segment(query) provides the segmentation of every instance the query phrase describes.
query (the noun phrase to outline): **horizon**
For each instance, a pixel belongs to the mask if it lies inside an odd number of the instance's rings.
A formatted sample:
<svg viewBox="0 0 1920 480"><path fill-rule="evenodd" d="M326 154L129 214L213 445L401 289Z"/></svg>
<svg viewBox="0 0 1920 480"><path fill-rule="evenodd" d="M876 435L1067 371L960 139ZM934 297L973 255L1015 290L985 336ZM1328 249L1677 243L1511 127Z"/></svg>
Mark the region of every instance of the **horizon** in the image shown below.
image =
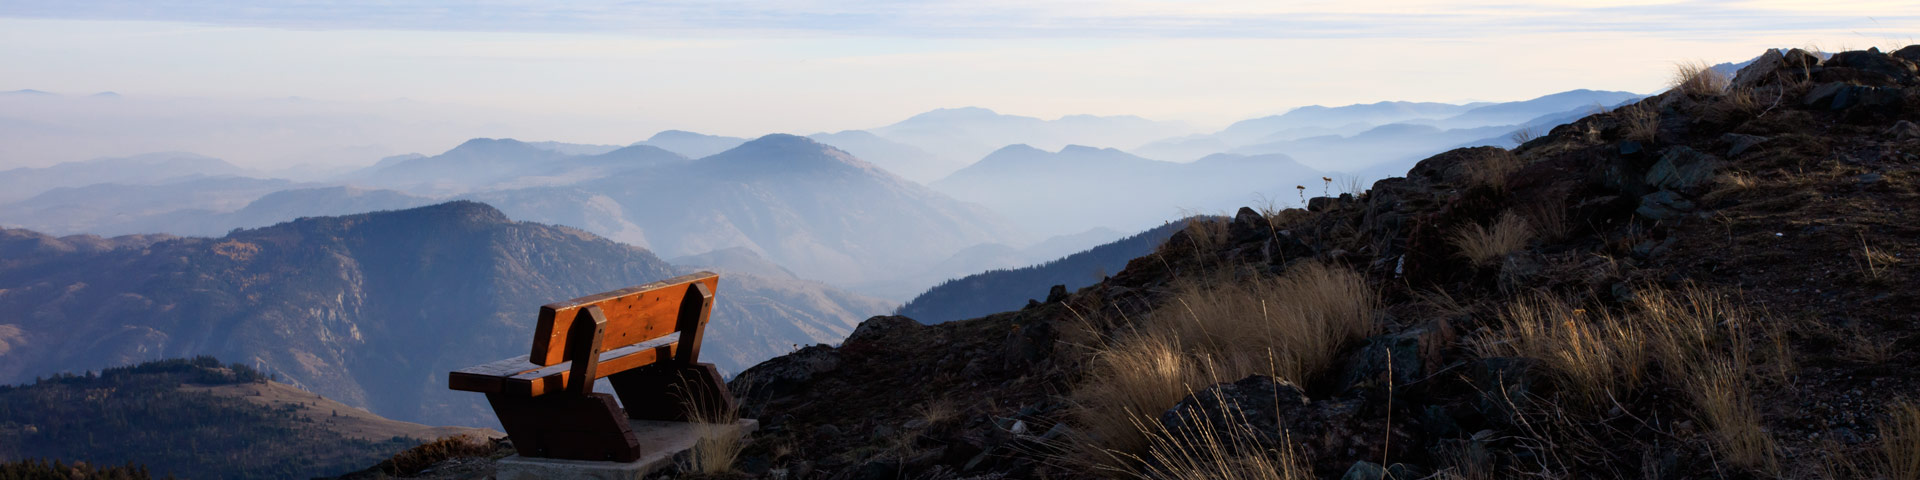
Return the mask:
<svg viewBox="0 0 1920 480"><path fill-rule="evenodd" d="M787 6L631 3L556 6L510 1L468 10L446 4L398 7L349 0L320 7L291 3L243 8L216 2L29 2L0 4L0 91L37 90L75 97L116 91L131 111L62 107L0 115L0 119L57 132L119 122L128 134L87 136L86 146L0 148L0 169L171 150L205 154L250 167L368 164L385 155L438 152L468 137L625 145L666 129L751 138L770 133L809 134L878 128L934 109L972 107L1049 120L1071 115L1134 116L1186 125L1188 134L1214 132L1234 122L1312 105L1335 106L1393 101L1458 103L1518 101L1575 89L1657 93L1680 62L1743 62L1767 48L1816 47L1831 51L1912 44L1920 15L1879 15L1900 10L1894 1L1834 6L1788 2L1660 3L1589 7L1572 2L1529 6L1406 1L1376 13L1330 3L1271 5L1255 2L994 3L983 6L937 2L904 6L849 2ZM289 117L332 133L267 138L246 129L263 120ZM195 134L222 138L226 144L190 139ZM219 123L222 114L250 119Z"/></svg>

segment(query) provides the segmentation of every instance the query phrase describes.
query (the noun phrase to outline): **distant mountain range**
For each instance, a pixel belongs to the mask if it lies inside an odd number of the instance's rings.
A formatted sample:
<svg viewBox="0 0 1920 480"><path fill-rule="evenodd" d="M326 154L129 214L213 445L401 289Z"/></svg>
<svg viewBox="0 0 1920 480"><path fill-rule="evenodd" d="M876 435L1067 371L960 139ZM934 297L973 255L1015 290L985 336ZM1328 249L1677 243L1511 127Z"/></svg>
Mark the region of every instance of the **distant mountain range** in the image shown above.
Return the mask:
<svg viewBox="0 0 1920 480"><path fill-rule="evenodd" d="M189 178L244 174L246 170L221 160L189 153L175 152L162 152L115 158L106 158L77 162L67 162L45 168L18 168L0 171L0 203L16 202L50 190L65 187L80 187L103 183L113 183L133 185L149 185L174 182Z"/></svg>
<svg viewBox="0 0 1920 480"><path fill-rule="evenodd" d="M978 107L938 109L917 115L890 125L869 130L873 134L949 158L969 162L1007 145L1026 144L1045 149L1057 149L1070 145L1091 145L1107 147L1133 147L1143 139L1162 138L1190 133L1191 127L1176 123L1155 121L1135 116L1111 116L1071 115L1052 120L1004 114Z"/></svg>
<svg viewBox="0 0 1920 480"><path fill-rule="evenodd" d="M213 354L279 375L284 381L390 418L431 424L492 426L493 420L480 396L446 390L445 371L526 352L538 305L674 276L688 268L668 264L643 249L615 243L576 229L513 221L484 203L456 202L400 211L305 219L216 238L131 237L108 239L87 236L56 238L21 230L0 230L0 308L19 313L0 326L0 382L16 382L55 372L76 372L165 357ZM731 372L802 344L838 342L861 318L888 311L893 305L810 282L727 274L721 284L705 357Z"/></svg>
<svg viewBox="0 0 1920 480"><path fill-rule="evenodd" d="M1171 236L1187 226L1185 220L1173 222L1106 244L1050 261L1018 268L994 269L941 283L902 305L896 313L928 324L975 318L994 313L1019 309L1030 300L1045 300L1052 285L1063 285L1070 292L1103 280L1105 276L1119 272L1132 260L1152 253Z"/></svg>
<svg viewBox="0 0 1920 480"><path fill-rule="evenodd" d="M1422 157L1473 141L1492 138L1502 143L1515 131L1531 128L1542 131L1584 115L1597 108L1606 109L1645 96L1628 92L1573 90L1521 101L1454 104L1426 102L1383 102L1332 107L1316 106L1299 107L1282 114L1239 121L1212 135L1192 135L1163 139L1139 147L1135 152L1145 157L1173 161L1186 161L1221 152L1248 154L1283 153L1318 169L1356 172L1384 162L1402 161L1409 151Z"/></svg>
<svg viewBox="0 0 1920 480"><path fill-rule="evenodd" d="M1074 145L1052 152L1024 145L1012 145L999 150L976 163L932 184L933 188L959 199L987 205L1028 231L1044 235L1068 234L1098 227L1139 230L1193 214L1222 213L1261 202L1260 194L1277 204L1300 206L1298 185L1311 185L1316 196L1329 189L1323 172L1300 165L1284 154L1254 155L1221 154L1185 164L1146 159L1115 149L1100 149Z"/></svg>

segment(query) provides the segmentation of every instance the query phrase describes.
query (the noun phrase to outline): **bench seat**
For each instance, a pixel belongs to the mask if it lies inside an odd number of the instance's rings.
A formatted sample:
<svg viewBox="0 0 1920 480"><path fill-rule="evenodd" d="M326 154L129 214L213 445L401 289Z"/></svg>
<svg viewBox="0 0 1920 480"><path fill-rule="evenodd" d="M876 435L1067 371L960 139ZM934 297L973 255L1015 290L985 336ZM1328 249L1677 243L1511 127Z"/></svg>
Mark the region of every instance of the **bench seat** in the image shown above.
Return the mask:
<svg viewBox="0 0 1920 480"><path fill-rule="evenodd" d="M532 363L528 354L460 369L449 373L449 387L454 390L505 395L519 397L535 397L565 390L568 383L567 375L572 366L571 360L548 366L542 366ZM660 362L672 358L679 341L679 331L663 337L602 352L596 372L596 379Z"/></svg>

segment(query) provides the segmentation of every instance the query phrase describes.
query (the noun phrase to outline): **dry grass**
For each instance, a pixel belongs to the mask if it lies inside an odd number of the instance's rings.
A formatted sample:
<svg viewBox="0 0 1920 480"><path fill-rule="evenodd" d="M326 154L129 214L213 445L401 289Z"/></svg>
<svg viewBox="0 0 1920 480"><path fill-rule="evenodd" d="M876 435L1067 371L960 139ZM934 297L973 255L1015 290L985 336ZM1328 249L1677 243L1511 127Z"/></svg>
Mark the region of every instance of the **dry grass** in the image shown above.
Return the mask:
<svg viewBox="0 0 1920 480"><path fill-rule="evenodd" d="M1860 239L1861 245L1861 261L1863 274L1869 279L1877 282L1889 280L1891 276L1891 267L1901 262L1900 258L1881 249L1877 249L1868 244L1863 235Z"/></svg>
<svg viewBox="0 0 1920 480"><path fill-rule="evenodd" d="M1749 331L1759 327L1752 314L1726 297L1698 287L1689 287L1676 292L1648 288L1636 295L1634 316L1637 325L1647 333L1647 344L1669 383L1684 390L1692 401L1696 411L1711 428L1725 458L1736 466L1771 472L1777 467L1772 438L1759 424L1760 416L1751 401L1751 386L1747 376L1753 371L1748 352L1752 345Z"/></svg>
<svg viewBox="0 0 1920 480"><path fill-rule="evenodd" d="M1315 478L1305 459L1296 453L1290 441L1271 450L1264 448L1255 441L1256 435L1242 414L1240 421L1235 421L1223 431L1196 415L1186 423L1196 427L1191 431L1171 432L1156 422L1151 426L1138 427L1149 432L1150 446L1141 471L1133 474L1137 478L1163 480L1307 480ZM1222 411L1231 417L1242 411L1236 405L1221 405Z"/></svg>
<svg viewBox="0 0 1920 480"><path fill-rule="evenodd" d="M1920 480L1920 407L1908 402L1900 402L1889 407L1888 414L1889 418L1877 424L1880 440L1880 448L1884 463L1879 468L1881 477L1890 480Z"/></svg>
<svg viewBox="0 0 1920 480"><path fill-rule="evenodd" d="M1502 214L1490 228L1475 224L1458 229L1449 237L1450 243L1459 250L1461 255L1477 265L1486 265L1507 254L1522 249L1533 237L1533 231L1524 219L1510 211Z"/></svg>
<svg viewBox="0 0 1920 480"><path fill-rule="evenodd" d="M1744 172L1730 171L1717 175L1713 181L1714 188L1702 198L1708 202L1714 202L1731 195L1734 195L1751 190L1757 185L1757 181L1750 175Z"/></svg>
<svg viewBox="0 0 1920 480"><path fill-rule="evenodd" d="M1523 160L1509 150L1497 149L1481 157L1477 160L1468 162L1463 166L1465 179L1473 185L1492 187L1501 190L1505 190L1508 177L1524 166Z"/></svg>
<svg viewBox="0 0 1920 480"><path fill-rule="evenodd" d="M929 426L938 425L950 420L956 419L960 411L950 398L938 398L919 405L915 410L923 421Z"/></svg>
<svg viewBox="0 0 1920 480"><path fill-rule="evenodd" d="M1511 134L1509 139L1517 146L1523 145L1539 136L1539 134L1534 127L1525 127L1515 131Z"/></svg>
<svg viewBox="0 0 1920 480"><path fill-rule="evenodd" d="M1140 427L1157 423L1157 415L1197 389L1218 382L1237 380L1253 374L1264 374L1302 384L1328 367L1341 348L1376 331L1373 313L1375 298L1363 276L1348 269L1315 263L1302 263L1278 277L1235 279L1224 275L1213 279L1183 279L1175 285L1172 299L1149 315L1134 331L1106 345L1097 347L1085 382L1073 392L1074 418L1084 434L1090 459L1147 451L1153 439Z"/></svg>
<svg viewBox="0 0 1920 480"><path fill-rule="evenodd" d="M710 408L719 402L697 398L688 403L687 421L693 426L698 439L687 453L683 467L683 471L712 475L733 472L735 463L746 445L743 433L734 426L739 419L738 411L734 409ZM697 389L682 388L681 392L692 391Z"/></svg>
<svg viewBox="0 0 1920 480"><path fill-rule="evenodd" d="M1303 384L1327 366L1341 347L1376 330L1372 315L1375 300L1363 276L1348 269L1316 263L1302 263L1278 277L1235 280L1227 278L1184 281L1177 285L1172 302L1150 314L1145 331L1181 339L1190 353L1204 364L1210 365L1224 382L1259 373Z"/></svg>
<svg viewBox="0 0 1920 480"><path fill-rule="evenodd" d="M1073 392L1073 415L1076 425L1086 438L1081 442L1094 449L1088 460L1104 457L1104 451L1138 452L1148 447L1149 437L1137 426L1157 423L1157 415L1192 392L1193 383L1204 377L1197 366L1182 350L1176 339L1166 335L1135 334L1095 353L1089 368L1088 381Z"/></svg>
<svg viewBox="0 0 1920 480"><path fill-rule="evenodd" d="M1664 383L1683 392L1717 444L1716 455L1737 466L1764 472L1778 470L1773 438L1761 425L1759 413L1752 401L1752 379L1757 370L1748 355L1755 345L1751 331L1771 332L1752 313L1728 298L1695 286L1673 292L1652 287L1637 292L1631 309L1620 317L1579 309L1557 298L1539 296L1511 305L1502 317L1504 323L1488 337L1481 338L1475 346L1481 355L1512 355L1536 359L1551 370L1562 390L1588 408L1609 406L1618 394L1636 388L1646 374L1645 365L1654 363ZM1775 369L1789 368L1790 359L1776 359Z"/></svg>
<svg viewBox="0 0 1920 480"><path fill-rule="evenodd" d="M1660 116L1656 107L1646 102L1642 102L1619 108L1615 112L1619 117L1622 134L1626 139L1645 143L1652 143L1657 139L1660 129Z"/></svg>
<svg viewBox="0 0 1920 480"><path fill-rule="evenodd" d="M1729 79L1723 74L1710 68L1708 64L1698 61L1680 63L1675 66L1674 73L1669 83L1670 91L1676 91L1688 96L1709 95L1718 95L1725 92L1729 84Z"/></svg>
<svg viewBox="0 0 1920 480"><path fill-rule="evenodd" d="M1511 304L1501 316L1502 324L1492 337L1483 337L1474 347L1482 357L1513 356L1537 359L1556 375L1557 384L1582 406L1602 409L1610 405L1612 396L1623 393L1640 385L1646 358L1641 332L1626 321L1612 317L1603 311L1578 308L1559 298L1545 295L1537 296Z"/></svg>
<svg viewBox="0 0 1920 480"><path fill-rule="evenodd" d="M495 447L491 441L474 435L463 434L445 437L413 447L398 454L383 462L379 466L382 471L390 475L411 476L432 465L448 459L467 457L488 457L495 451Z"/></svg>
<svg viewBox="0 0 1920 480"><path fill-rule="evenodd" d="M1517 213L1524 219L1526 224L1545 240L1552 241L1563 239L1570 234L1572 226L1567 219L1567 196L1563 193L1541 201L1528 202L1518 207Z"/></svg>

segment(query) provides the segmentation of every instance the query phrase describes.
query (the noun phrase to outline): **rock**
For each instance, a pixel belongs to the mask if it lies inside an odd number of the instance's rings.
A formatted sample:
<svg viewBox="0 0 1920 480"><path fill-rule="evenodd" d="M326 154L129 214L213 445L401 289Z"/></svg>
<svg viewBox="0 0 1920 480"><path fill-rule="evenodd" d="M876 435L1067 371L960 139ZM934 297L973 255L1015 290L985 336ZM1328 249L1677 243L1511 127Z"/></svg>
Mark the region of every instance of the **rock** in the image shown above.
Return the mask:
<svg viewBox="0 0 1920 480"><path fill-rule="evenodd" d="M1882 53L1875 49L1864 51L1852 51L1836 53L1822 65L1828 67L1845 67L1886 76L1897 82L1907 84L1913 83L1916 73L1914 63Z"/></svg>
<svg viewBox="0 0 1920 480"><path fill-rule="evenodd" d="M1620 142L1618 149L1620 156L1632 156L1640 154L1644 151L1643 145L1637 141L1628 140Z"/></svg>
<svg viewBox="0 0 1920 480"><path fill-rule="evenodd" d="M1856 182L1861 185L1870 185L1884 180L1884 178L1881 174L1875 173L1867 173L1856 176Z"/></svg>
<svg viewBox="0 0 1920 480"><path fill-rule="evenodd" d="M1506 255L1502 257L1497 278L1499 288L1508 292L1516 292L1523 291L1535 283L1534 279L1539 276L1544 267L1537 254L1523 250Z"/></svg>
<svg viewBox="0 0 1920 480"><path fill-rule="evenodd" d="M729 382L730 388L738 394L743 393L756 397L780 396L799 390L816 376L837 370L841 363L837 352L831 347L824 345L814 345L765 362L742 373Z"/></svg>
<svg viewBox="0 0 1920 480"><path fill-rule="evenodd" d="M1308 211L1313 212L1322 212L1332 210L1338 205L1338 201L1334 198L1330 197L1314 197L1308 200Z"/></svg>
<svg viewBox="0 0 1920 480"><path fill-rule="evenodd" d="M1053 352L1058 335L1050 322L1035 322L1019 326L1019 332L1009 337L1003 347L1004 357L1009 367L1031 364L1050 356Z"/></svg>
<svg viewBox="0 0 1920 480"><path fill-rule="evenodd" d="M1920 125L1908 120L1901 120L1882 133L1896 141L1903 141L1920 140Z"/></svg>
<svg viewBox="0 0 1920 480"><path fill-rule="evenodd" d="M1721 166L1719 159L1685 146L1674 146L1664 150L1659 160L1650 168L1645 176L1646 183L1655 188L1683 191L1695 189L1710 182Z"/></svg>
<svg viewBox="0 0 1920 480"><path fill-rule="evenodd" d="M1730 145L1726 155L1729 159L1736 157L1755 146L1767 141L1770 137L1731 133L1722 135L1721 140Z"/></svg>
<svg viewBox="0 0 1920 480"><path fill-rule="evenodd" d="M1229 226L1228 231L1231 242L1235 244L1250 243L1266 239L1273 235L1271 225L1265 216L1248 207L1243 207L1238 210Z"/></svg>
<svg viewBox="0 0 1920 480"><path fill-rule="evenodd" d="M1789 68L1809 69L1819 66L1821 59L1817 56L1802 49L1794 48L1783 54L1782 65Z"/></svg>
<svg viewBox="0 0 1920 480"><path fill-rule="evenodd" d="M1911 63L1920 64L1920 45L1910 45L1891 53L1891 55Z"/></svg>
<svg viewBox="0 0 1920 480"><path fill-rule="evenodd" d="M1776 73L1784 64L1784 55L1777 49L1768 48L1763 54L1748 65L1739 70L1731 81L1731 86L1738 88L1750 88L1763 85L1774 78Z"/></svg>
<svg viewBox="0 0 1920 480"><path fill-rule="evenodd" d="M917 329L925 326L910 318L902 316L874 316L860 323L844 342L844 344L852 344L870 341L897 331Z"/></svg>
<svg viewBox="0 0 1920 480"><path fill-rule="evenodd" d="M1419 378L1422 367L1420 355L1420 332L1406 332L1398 334L1380 335L1368 338L1365 343L1351 358L1342 381L1346 392L1358 388L1377 388L1383 390L1387 389L1390 370L1392 385L1397 388L1409 385Z"/></svg>
<svg viewBox="0 0 1920 480"><path fill-rule="evenodd" d="M1532 373L1535 360L1517 357L1492 357L1479 360L1473 371L1473 383L1482 396L1477 408L1491 420L1502 422L1511 422L1517 409L1526 407L1530 400L1535 377Z"/></svg>
<svg viewBox="0 0 1920 480"><path fill-rule="evenodd" d="M1651 220L1661 220L1672 219L1691 211L1695 208L1694 204L1679 194L1668 190L1661 190L1642 197L1640 205L1634 212L1644 218Z"/></svg>
<svg viewBox="0 0 1920 480"><path fill-rule="evenodd" d="M1046 302L1047 303L1055 303L1063 301L1068 297L1068 292L1065 285L1055 285L1050 287Z"/></svg>
<svg viewBox="0 0 1920 480"><path fill-rule="evenodd" d="M1303 392L1293 384L1262 375L1253 375L1233 383L1217 384L1190 395L1160 416L1160 425L1177 438L1191 438L1203 431L1246 434L1255 445L1243 445L1247 442L1222 442L1242 444L1229 447L1248 446L1263 450L1282 446L1287 434L1297 438L1318 438L1319 432L1281 431L1279 426L1287 422L1308 417L1309 403Z"/></svg>
<svg viewBox="0 0 1920 480"><path fill-rule="evenodd" d="M1404 464L1396 463L1384 468L1377 464L1365 461L1357 461L1346 471L1340 480L1417 480L1425 477L1424 473L1417 467Z"/></svg>
<svg viewBox="0 0 1920 480"><path fill-rule="evenodd" d="M1810 90L1802 99L1802 105L1806 107L1814 107L1818 105L1831 105L1834 97L1850 86L1841 82L1828 82L1817 86Z"/></svg>

